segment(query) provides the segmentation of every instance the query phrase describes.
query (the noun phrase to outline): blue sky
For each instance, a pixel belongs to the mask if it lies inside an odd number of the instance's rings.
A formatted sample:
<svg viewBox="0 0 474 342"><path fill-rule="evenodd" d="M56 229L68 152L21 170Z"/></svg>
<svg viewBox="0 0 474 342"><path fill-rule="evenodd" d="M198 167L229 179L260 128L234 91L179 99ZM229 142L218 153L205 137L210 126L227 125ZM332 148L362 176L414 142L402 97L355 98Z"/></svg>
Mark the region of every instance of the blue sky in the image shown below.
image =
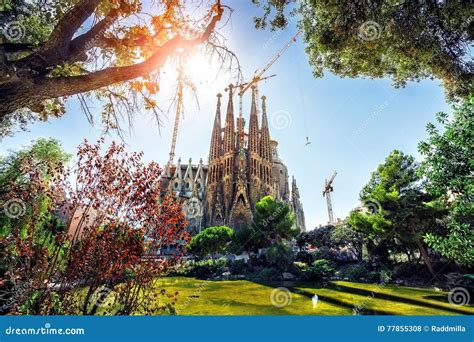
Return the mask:
<svg viewBox="0 0 474 342"><path fill-rule="evenodd" d="M417 144L427 136L425 129L427 123L434 120L434 113L441 111L451 112L438 81L426 81L408 84L405 88L395 89L387 79L378 80L341 78L328 73L321 79L314 79L304 51L304 46L300 38L271 69L268 74L277 74L274 78L260 84L260 95L266 95L271 137L279 141L279 154L297 180L306 216L306 224L309 229L327 222L326 200L322 196L323 180L337 170L338 174L334 182L333 204L335 217L343 217L358 204L358 193L369 178L371 173L394 148L418 157ZM193 67L194 81L198 88L199 108L190 95L185 100L185 112L181 122L175 156L181 156L185 163L191 156L196 163L202 157L206 162L208 152L217 92L224 93L224 106L227 100L224 89L232 76L224 72L215 80L216 65L203 65L200 71L197 62L207 63L204 58L197 58ZM225 1L235 10L229 23L219 31L226 37L228 47L237 54L245 77L249 78L256 69L262 67L297 32L294 22L284 32L256 31L253 27L253 15L259 12L250 1ZM63 118L30 125L29 132L20 132L3 140L0 147L0 154L17 149L40 137L53 137L61 141L67 151L74 152L83 139L94 140L100 138L100 129L89 125L74 98L67 103L67 112ZM140 112L135 118L133 132L124 139L130 150L144 151L145 161L155 160L163 165L167 160L172 132L173 118L164 118L160 131L151 116ZM162 107L166 107L170 96L168 89L175 87L173 81L164 77L157 100ZM244 100L244 116L248 117L250 109L249 96ZM96 104L92 108L99 116L101 107ZM237 99L235 99L235 112L237 113ZM311 144L305 145L307 136ZM109 140L118 138L113 136Z"/></svg>

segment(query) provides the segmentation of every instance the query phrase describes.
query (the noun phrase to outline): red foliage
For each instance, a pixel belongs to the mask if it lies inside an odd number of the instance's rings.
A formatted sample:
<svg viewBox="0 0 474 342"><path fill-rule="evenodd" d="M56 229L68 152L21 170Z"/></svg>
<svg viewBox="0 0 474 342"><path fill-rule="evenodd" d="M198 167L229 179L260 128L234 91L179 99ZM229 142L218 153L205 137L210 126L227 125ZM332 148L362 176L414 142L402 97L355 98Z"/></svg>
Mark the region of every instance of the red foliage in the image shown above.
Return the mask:
<svg viewBox="0 0 474 342"><path fill-rule="evenodd" d="M47 314L52 307L49 294L54 291L59 293L66 313L95 314L99 305L94 300L95 292L104 288L114 292L116 306L109 313L129 314L144 306L147 298L153 300L151 286L153 279L165 272L168 266L179 259L181 255L176 255L172 258L158 259L155 254L165 245L186 245L189 238L186 228L187 224L179 204L173 197L161 193L160 175L162 171L156 163L142 164L142 153L127 153L124 146L114 143L102 154L103 139L96 144L90 144L86 141L78 147L78 158L72 177L62 169L48 183L42 182L35 175L34 165L27 170L33 180L28 188L16 193L26 204L39 193L46 194L52 199L50 212L54 213L59 207L69 218L66 229L71 234L68 242L63 234L56 234L57 248L51 253L34 243L35 222L34 217L34 207L23 223L28 227L28 238L21 239L18 230L12 238L16 243L16 249L20 257L27 258L28 282L35 286L24 292L26 297L35 289L43 292L33 313ZM87 296L78 300L78 287L88 285ZM11 269L12 277L19 272ZM71 178L75 179L74 186L69 182Z"/></svg>

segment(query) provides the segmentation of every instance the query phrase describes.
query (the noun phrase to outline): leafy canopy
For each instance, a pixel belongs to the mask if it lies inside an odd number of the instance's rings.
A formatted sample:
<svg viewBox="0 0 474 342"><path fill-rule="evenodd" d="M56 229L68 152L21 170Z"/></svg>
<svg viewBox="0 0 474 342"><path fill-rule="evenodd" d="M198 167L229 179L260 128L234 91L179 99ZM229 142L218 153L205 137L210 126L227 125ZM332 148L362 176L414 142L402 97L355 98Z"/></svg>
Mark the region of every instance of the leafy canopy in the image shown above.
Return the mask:
<svg viewBox="0 0 474 342"><path fill-rule="evenodd" d="M360 198L365 206L365 210L356 210L350 213L348 222L354 228L368 235L371 252L385 251L380 255L387 262L387 248L393 252L417 249L421 253L428 268L432 271L431 262L428 258L426 248L423 242L423 234L437 228L437 221L444 213L443 209L435 199L424 191L422 182L417 172L418 166L413 157L396 150L394 150L372 175L368 183L361 191Z"/></svg>
<svg viewBox="0 0 474 342"><path fill-rule="evenodd" d="M294 224L294 216L288 204L277 200L270 196L265 196L256 203L252 226L258 237L265 247L277 242L284 240L290 240L298 235L300 231Z"/></svg>
<svg viewBox="0 0 474 342"><path fill-rule="evenodd" d="M217 253L224 253L227 245L231 240L235 232L230 228L226 226L216 226L214 227L210 227L203 230L199 233L193 237L189 245L190 251L196 255L201 256L213 255L213 256Z"/></svg>
<svg viewBox="0 0 474 342"><path fill-rule="evenodd" d="M403 86L408 81L436 78L441 80L449 97L456 96L466 96L472 89L474 64L470 55L470 47L474 38L472 27L474 8L463 1L422 1L404 0L362 1L344 0L338 1L318 0L296 1L264 0L253 0L264 9L263 15L255 19L256 26L264 29L269 23L272 29L281 29L287 26L290 20L297 20L304 33L307 54L315 76L322 77L324 69L344 77L370 77L375 78L390 77L396 86Z"/></svg>
<svg viewBox="0 0 474 342"><path fill-rule="evenodd" d="M437 120L445 132L441 132L433 123L428 124L427 129L429 135L428 139L419 144L419 151L425 158L421 165L421 172L427 179L427 189L431 194L442 197L445 205L449 208L449 214L443 222L444 229L441 233L431 232L426 235L425 240L428 245L450 260L454 260L463 265L470 266L474 264L474 216L474 183L473 179L474 169L474 95L470 97L455 106L452 120L448 119L448 115L444 113L438 113Z"/></svg>
<svg viewBox="0 0 474 342"><path fill-rule="evenodd" d="M22 0L9 0L0 13L0 24L2 28L0 38L0 133L7 134L12 126L34 120L46 120L50 117L60 117L65 111L64 102L72 96L77 96L83 110L90 122L94 120L88 104L98 99L102 104L101 122L106 129L119 129L120 121L129 122L133 113L142 109L149 111L158 119L159 107L155 96L160 88L161 75L159 71L168 61L192 54L194 48L203 47L209 54L217 50L221 62L231 56L221 43L214 30L223 15L224 9L219 0L201 2L197 4L175 0L144 1L138 0L67 0L30 2Z"/></svg>

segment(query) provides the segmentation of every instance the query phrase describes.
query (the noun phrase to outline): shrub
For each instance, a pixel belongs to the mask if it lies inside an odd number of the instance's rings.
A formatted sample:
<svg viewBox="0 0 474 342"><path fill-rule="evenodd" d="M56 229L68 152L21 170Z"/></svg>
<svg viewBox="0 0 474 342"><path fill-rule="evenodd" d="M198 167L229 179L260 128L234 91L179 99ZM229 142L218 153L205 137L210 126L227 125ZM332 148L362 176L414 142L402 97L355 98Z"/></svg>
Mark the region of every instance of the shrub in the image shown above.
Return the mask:
<svg viewBox="0 0 474 342"><path fill-rule="evenodd" d="M315 260L312 264L309 270L312 279L316 280L320 280L321 279L326 278L334 274L335 270L330 261L325 259L318 259L320 260Z"/></svg>
<svg viewBox="0 0 474 342"><path fill-rule="evenodd" d="M294 267L293 267L295 271L295 275L298 279L305 280L311 279L310 268L307 263L297 261L293 263Z"/></svg>
<svg viewBox="0 0 474 342"><path fill-rule="evenodd" d="M229 264L229 269L231 273L235 275L238 274L244 274L248 272L249 270L249 265L243 260L235 260Z"/></svg>
<svg viewBox="0 0 474 342"><path fill-rule="evenodd" d="M277 269L281 272L288 271L292 269L294 257L294 253L290 247L282 243L281 244L277 244L266 249L264 253L265 259L269 262L272 267Z"/></svg>
<svg viewBox="0 0 474 342"><path fill-rule="evenodd" d="M307 264L311 264L314 260L313 254L306 251L301 251L297 253L296 252L295 260L298 262L302 262Z"/></svg>
<svg viewBox="0 0 474 342"><path fill-rule="evenodd" d="M346 277L350 279L351 280L356 280L354 281L360 280L367 277L369 273L368 269L364 263L359 263L357 264L348 265L348 266L341 270L341 277Z"/></svg>
<svg viewBox="0 0 474 342"><path fill-rule="evenodd" d="M278 269L274 268L266 268L261 271L256 273L253 277L257 280L264 280L262 281L269 280L280 280L282 275L280 271Z"/></svg>
<svg viewBox="0 0 474 342"><path fill-rule="evenodd" d="M329 247L323 246L317 249L314 253L313 251L313 256L315 260L322 259L331 259L329 260L335 259L335 257L334 253L332 253Z"/></svg>
<svg viewBox="0 0 474 342"><path fill-rule="evenodd" d="M309 270L307 263L297 261L295 262L294 263L294 264L298 271L303 272L305 272Z"/></svg>
<svg viewBox="0 0 474 342"><path fill-rule="evenodd" d="M219 274L224 272L224 267L226 267L227 261L225 258L221 258L213 261L213 259L197 261L195 262L192 270L192 274L198 277L209 277L214 275Z"/></svg>
<svg viewBox="0 0 474 342"><path fill-rule="evenodd" d="M378 273L378 277L380 282L386 283L390 282L393 277L393 273L392 270L384 268L385 269L381 269Z"/></svg>
<svg viewBox="0 0 474 342"><path fill-rule="evenodd" d="M194 264L194 262L190 261L186 261L173 266L175 267L170 267L170 268L167 273L167 276L188 276L192 275Z"/></svg>

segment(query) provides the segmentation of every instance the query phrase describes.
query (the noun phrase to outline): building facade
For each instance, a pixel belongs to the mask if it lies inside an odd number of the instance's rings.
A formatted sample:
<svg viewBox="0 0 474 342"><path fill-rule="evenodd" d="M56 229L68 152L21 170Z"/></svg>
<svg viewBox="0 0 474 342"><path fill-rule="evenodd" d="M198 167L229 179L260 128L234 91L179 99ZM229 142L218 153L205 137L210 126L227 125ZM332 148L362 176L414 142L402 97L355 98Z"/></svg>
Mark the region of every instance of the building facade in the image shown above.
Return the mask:
<svg viewBox="0 0 474 342"><path fill-rule="evenodd" d="M249 126L247 131L245 119L241 116L235 118L233 101L234 87L230 84L227 89L228 95L224 124L222 124L221 105L222 94L218 94L216 110L210 144L208 164L203 166L202 159L198 165L193 165L191 159L186 166L179 161L177 165L167 167L164 174L165 186L183 200L183 210L194 233L205 227L220 225L227 225L235 229L251 224L256 203L264 196L270 195L289 204L295 215L295 223L301 230L305 230L304 212L295 178L290 187L287 167L279 157L277 140L271 140L266 110L266 97L262 96L261 119L257 109L255 89L252 89L252 99L249 120Z"/></svg>

